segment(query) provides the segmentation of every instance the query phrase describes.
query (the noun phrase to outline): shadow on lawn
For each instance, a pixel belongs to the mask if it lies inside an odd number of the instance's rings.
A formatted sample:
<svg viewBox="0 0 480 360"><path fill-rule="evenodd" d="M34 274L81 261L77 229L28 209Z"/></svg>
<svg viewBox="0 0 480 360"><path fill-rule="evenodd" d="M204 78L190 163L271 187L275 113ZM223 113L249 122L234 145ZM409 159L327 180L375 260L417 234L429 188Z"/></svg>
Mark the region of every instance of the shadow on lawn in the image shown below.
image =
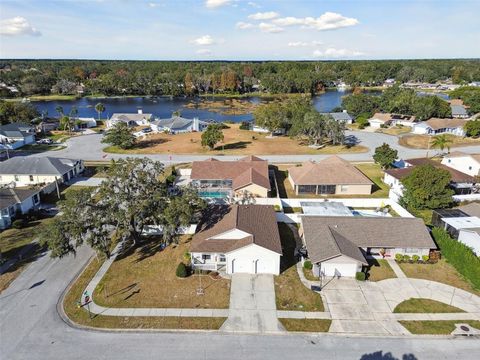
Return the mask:
<svg viewBox="0 0 480 360"><path fill-rule="evenodd" d="M216 147L215 150L220 150L218 151L225 150L244 149L250 144L253 143L250 141L238 141L240 142L231 143L219 146Z"/></svg>

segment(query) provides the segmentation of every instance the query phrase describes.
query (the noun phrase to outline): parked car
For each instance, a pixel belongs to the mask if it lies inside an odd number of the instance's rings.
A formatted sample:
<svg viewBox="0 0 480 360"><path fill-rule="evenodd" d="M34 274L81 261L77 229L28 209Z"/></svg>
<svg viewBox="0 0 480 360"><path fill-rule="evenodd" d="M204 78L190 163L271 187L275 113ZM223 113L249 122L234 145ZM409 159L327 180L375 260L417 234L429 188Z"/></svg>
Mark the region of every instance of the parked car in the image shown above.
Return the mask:
<svg viewBox="0 0 480 360"><path fill-rule="evenodd" d="M151 133L152 131L152 129L150 128L146 128L142 129L142 132L145 133Z"/></svg>
<svg viewBox="0 0 480 360"><path fill-rule="evenodd" d="M53 143L52 139L46 138L42 139L41 139L36 142L38 144L47 144L49 145Z"/></svg>

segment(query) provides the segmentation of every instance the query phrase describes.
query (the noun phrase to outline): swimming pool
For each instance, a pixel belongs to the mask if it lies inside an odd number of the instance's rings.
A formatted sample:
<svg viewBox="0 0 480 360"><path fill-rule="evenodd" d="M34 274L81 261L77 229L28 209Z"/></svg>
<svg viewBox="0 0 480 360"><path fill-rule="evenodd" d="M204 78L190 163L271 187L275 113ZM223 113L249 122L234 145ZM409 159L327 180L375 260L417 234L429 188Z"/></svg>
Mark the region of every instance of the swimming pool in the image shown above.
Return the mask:
<svg viewBox="0 0 480 360"><path fill-rule="evenodd" d="M199 191L199 196L203 198L224 198L228 197L229 193L224 191Z"/></svg>

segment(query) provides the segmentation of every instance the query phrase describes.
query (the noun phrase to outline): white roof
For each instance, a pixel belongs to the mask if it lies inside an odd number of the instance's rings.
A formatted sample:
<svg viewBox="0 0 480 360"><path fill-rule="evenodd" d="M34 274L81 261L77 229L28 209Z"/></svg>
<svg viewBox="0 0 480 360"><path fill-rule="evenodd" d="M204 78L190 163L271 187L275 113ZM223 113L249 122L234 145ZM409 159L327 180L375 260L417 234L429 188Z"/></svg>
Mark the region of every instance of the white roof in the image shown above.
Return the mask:
<svg viewBox="0 0 480 360"><path fill-rule="evenodd" d="M313 202L303 201L299 203L302 208L304 215L335 216L353 216L352 211L341 202Z"/></svg>
<svg viewBox="0 0 480 360"><path fill-rule="evenodd" d="M476 228L480 227L480 218L476 217L455 217L451 218L443 218L442 220L447 224L451 226L456 229Z"/></svg>

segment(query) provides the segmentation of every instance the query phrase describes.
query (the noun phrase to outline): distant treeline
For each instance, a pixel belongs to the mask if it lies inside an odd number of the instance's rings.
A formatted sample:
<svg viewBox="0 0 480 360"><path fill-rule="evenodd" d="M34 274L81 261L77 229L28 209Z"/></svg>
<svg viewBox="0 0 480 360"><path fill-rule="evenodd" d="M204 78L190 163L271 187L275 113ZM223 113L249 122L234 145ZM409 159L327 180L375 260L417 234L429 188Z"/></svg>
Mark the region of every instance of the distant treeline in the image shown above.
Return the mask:
<svg viewBox="0 0 480 360"><path fill-rule="evenodd" d="M14 94L4 87L0 96L19 96L61 94L76 94L83 89L83 94L124 95L168 95L175 96L222 93L241 94L260 91L274 94L287 93L315 93L335 84L340 79L351 86L372 86L381 85L387 79L393 78L402 83L411 81L432 83L441 80L451 79L455 83L468 83L472 81L480 81L480 59L452 60L444 60L322 61L214 62L131 61L69 60L0 60L0 81L9 86L14 86L20 91ZM78 88L81 83L85 88Z"/></svg>

